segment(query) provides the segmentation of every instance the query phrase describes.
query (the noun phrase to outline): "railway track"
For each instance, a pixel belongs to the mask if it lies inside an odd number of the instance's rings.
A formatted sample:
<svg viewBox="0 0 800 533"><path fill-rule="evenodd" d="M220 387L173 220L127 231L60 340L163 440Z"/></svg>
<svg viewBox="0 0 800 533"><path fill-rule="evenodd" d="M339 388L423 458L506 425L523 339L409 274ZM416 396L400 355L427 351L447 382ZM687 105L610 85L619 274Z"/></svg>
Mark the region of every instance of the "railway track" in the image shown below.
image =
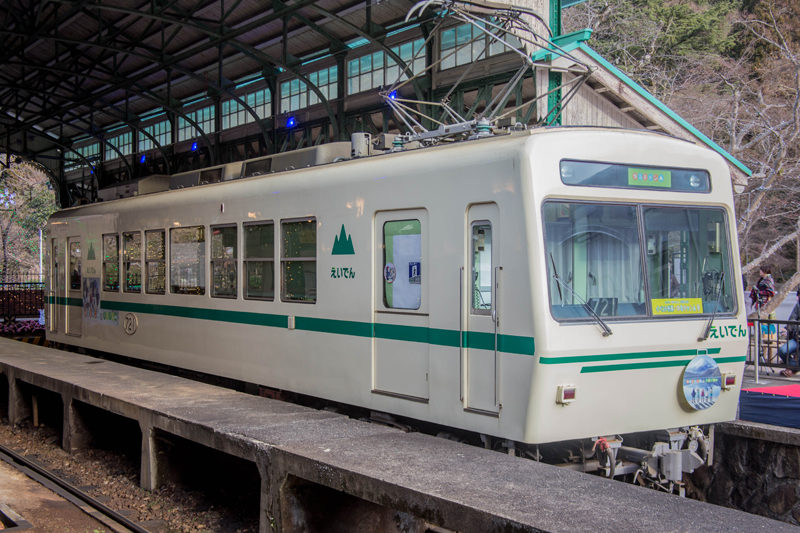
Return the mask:
<svg viewBox="0 0 800 533"><path fill-rule="evenodd" d="M149 531L121 514L111 509L98 500L94 498L35 462L23 456L4 446L0 445L0 460L4 461L30 478L54 492L77 507L85 513L103 524L112 531L119 533L149 533Z"/></svg>

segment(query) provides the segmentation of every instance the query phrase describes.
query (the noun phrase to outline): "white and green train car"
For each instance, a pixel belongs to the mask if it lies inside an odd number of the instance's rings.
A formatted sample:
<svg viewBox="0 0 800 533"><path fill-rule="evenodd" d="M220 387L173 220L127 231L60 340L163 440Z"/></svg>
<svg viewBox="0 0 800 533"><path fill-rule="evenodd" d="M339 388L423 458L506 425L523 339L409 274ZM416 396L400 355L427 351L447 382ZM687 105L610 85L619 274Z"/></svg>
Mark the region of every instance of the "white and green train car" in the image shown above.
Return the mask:
<svg viewBox="0 0 800 533"><path fill-rule="evenodd" d="M746 327L729 171L719 154L684 141L652 133L598 128L559 128L528 131L270 173L263 159L254 163L262 175L67 209L53 215L48 226L48 339L239 380L471 432L529 451L544 443L596 438L601 453L597 464L607 475L637 472L655 482L679 482L681 472L695 468L707 442L697 427L735 418L746 347ZM619 436L671 428L671 440L638 451L620 444Z"/></svg>

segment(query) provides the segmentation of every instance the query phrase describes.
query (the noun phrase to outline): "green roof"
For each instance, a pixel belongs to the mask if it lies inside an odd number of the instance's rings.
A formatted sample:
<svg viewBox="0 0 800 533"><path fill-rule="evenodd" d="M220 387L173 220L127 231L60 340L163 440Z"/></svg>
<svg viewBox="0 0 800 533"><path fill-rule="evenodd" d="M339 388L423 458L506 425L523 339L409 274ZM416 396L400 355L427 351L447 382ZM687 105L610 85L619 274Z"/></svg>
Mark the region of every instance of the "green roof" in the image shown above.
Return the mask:
<svg viewBox="0 0 800 533"><path fill-rule="evenodd" d="M552 41L564 52L568 53L578 49L584 52L621 81L692 134L721 155L733 165L748 176L752 176L752 170L684 119L621 71L586 44L592 33L591 29L586 29L553 38ZM534 62L552 61L553 56L558 55L557 48L551 48L547 50L541 50L531 56Z"/></svg>

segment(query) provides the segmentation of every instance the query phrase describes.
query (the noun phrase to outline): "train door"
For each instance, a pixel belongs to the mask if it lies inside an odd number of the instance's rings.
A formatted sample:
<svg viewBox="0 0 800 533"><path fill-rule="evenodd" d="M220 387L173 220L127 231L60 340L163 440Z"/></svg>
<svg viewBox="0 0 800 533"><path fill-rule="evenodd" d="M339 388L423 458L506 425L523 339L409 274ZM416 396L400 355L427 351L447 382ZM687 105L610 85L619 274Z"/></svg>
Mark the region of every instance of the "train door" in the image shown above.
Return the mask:
<svg viewBox="0 0 800 533"><path fill-rule="evenodd" d="M81 336L82 318L83 309L82 302L82 276L81 245L80 239L76 237L71 237L67 239L67 245L68 271L66 283L65 306L67 310L66 334L76 336Z"/></svg>
<svg viewBox="0 0 800 533"><path fill-rule="evenodd" d="M498 328L499 324L498 307L498 276L501 269L498 265L499 250L498 241L498 206L492 203L471 206L468 213L467 235L468 251L464 280L466 299L466 329L466 336L462 331L463 356L463 390L466 409L494 414L499 411L498 368Z"/></svg>
<svg viewBox="0 0 800 533"><path fill-rule="evenodd" d="M418 209L375 213L375 284L373 362L373 392L387 394L418 401L427 401L429 394L428 374L429 360L428 328L429 324L427 289L427 257L428 244L427 211Z"/></svg>
<svg viewBox="0 0 800 533"><path fill-rule="evenodd" d="M49 331L56 333L63 333L63 324L65 324L66 308L60 304L60 299L66 292L65 284L66 280L64 268L64 264L65 256L63 239L52 238L50 248L49 281L48 307Z"/></svg>

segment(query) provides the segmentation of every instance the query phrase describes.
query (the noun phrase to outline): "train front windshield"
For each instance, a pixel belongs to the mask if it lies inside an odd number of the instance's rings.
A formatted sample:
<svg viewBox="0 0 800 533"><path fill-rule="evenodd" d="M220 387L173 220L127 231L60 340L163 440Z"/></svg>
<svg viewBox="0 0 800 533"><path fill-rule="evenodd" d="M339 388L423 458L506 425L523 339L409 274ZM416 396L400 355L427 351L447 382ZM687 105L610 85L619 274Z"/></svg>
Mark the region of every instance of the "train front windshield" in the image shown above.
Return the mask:
<svg viewBox="0 0 800 533"><path fill-rule="evenodd" d="M556 320L589 319L592 311L601 317L638 318L659 318L730 313L737 310L725 213L721 208L644 206L646 205L549 201L544 204L543 211L551 311Z"/></svg>

